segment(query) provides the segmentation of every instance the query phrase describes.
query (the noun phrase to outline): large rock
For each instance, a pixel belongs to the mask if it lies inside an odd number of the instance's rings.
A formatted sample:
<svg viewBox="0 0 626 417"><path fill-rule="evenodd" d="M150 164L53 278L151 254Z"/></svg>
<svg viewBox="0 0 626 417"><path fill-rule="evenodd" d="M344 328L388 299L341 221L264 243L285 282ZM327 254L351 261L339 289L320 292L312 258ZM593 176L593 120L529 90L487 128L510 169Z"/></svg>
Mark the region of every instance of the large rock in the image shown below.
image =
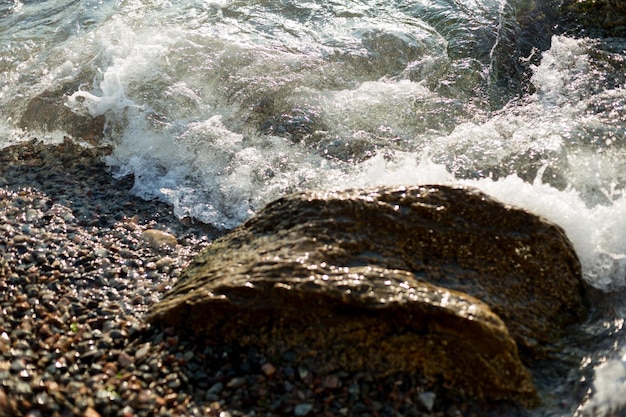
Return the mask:
<svg viewBox="0 0 626 417"><path fill-rule="evenodd" d="M527 351L537 352L560 337L569 325L582 320L587 314L578 259L561 228L527 212L504 205L473 189L439 186L336 192L307 192L281 198L197 256L173 289L151 311L147 319L222 337L225 341L259 345L281 350L294 349L304 357L313 357L322 368L369 369L383 374L402 370L421 369L430 379L440 378L477 396L487 398L512 398L530 404L536 399L531 377L520 361L515 340Z"/></svg>

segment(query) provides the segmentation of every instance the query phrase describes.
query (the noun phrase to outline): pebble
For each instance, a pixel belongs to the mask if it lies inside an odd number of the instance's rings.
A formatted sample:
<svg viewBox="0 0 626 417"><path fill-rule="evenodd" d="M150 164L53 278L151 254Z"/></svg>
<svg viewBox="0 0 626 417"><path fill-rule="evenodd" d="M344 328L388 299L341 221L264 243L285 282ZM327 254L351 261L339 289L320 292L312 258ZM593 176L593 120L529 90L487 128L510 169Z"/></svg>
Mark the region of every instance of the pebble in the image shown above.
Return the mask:
<svg viewBox="0 0 626 417"><path fill-rule="evenodd" d="M340 387L340 382L339 378L335 375L331 374L332 375L327 375L323 380L323 386L326 388L330 389L334 389Z"/></svg>
<svg viewBox="0 0 626 417"><path fill-rule="evenodd" d="M177 240L175 236L169 233L160 230L152 229L144 230L141 236L144 241L154 250L158 250L162 248L174 248L177 244Z"/></svg>
<svg viewBox="0 0 626 417"><path fill-rule="evenodd" d="M418 398L422 405L430 412L433 408L436 397L436 394L433 392L427 391L429 392L423 392L418 395Z"/></svg>
<svg viewBox="0 0 626 417"><path fill-rule="evenodd" d="M95 410L91 407L87 407L83 415L85 417L101 417L101 415Z"/></svg>
<svg viewBox="0 0 626 417"><path fill-rule="evenodd" d="M124 351L121 351L118 357L118 363L121 367L125 368L129 366L129 365L133 363L133 357Z"/></svg>
<svg viewBox="0 0 626 417"><path fill-rule="evenodd" d="M235 377L228 382L226 386L229 388L238 388L246 384L246 378L242 377Z"/></svg>
<svg viewBox="0 0 626 417"><path fill-rule="evenodd" d="M309 371L306 367L302 366L299 366L298 369L298 374L302 380L304 380L310 375Z"/></svg>
<svg viewBox="0 0 626 417"><path fill-rule="evenodd" d="M217 382L209 388L207 392L213 394L218 394L223 390L224 386L224 384L220 382Z"/></svg>
<svg viewBox="0 0 626 417"><path fill-rule="evenodd" d="M303 404L299 404L294 408L294 412L295 416L305 416L309 414L312 410L313 409L313 405L309 403L301 403Z"/></svg>
<svg viewBox="0 0 626 417"><path fill-rule="evenodd" d="M140 360L147 356L150 351L151 345L150 343L146 343L140 348L135 352L135 358L136 360Z"/></svg>
<svg viewBox="0 0 626 417"><path fill-rule="evenodd" d="M271 363L267 362L266 361L261 367L262 372L267 376L271 376L275 374L276 372L276 368Z"/></svg>

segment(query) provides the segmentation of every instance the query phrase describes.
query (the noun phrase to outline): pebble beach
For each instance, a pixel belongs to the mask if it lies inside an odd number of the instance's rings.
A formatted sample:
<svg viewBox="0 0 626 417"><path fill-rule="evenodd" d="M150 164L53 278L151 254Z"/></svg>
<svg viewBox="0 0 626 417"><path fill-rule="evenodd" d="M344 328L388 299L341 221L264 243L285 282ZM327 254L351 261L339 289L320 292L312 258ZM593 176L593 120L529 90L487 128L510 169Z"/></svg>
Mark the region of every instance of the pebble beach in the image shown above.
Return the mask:
<svg viewBox="0 0 626 417"><path fill-rule="evenodd" d="M189 261L221 233L191 219L177 219L168 205L155 201L145 201L131 194L133 178L113 179L101 159L106 149L80 147L68 141L59 145L46 145L33 141L0 150L0 416L125 416L387 416L528 416L529 412L509 403L482 404L426 381L419 375L406 373L378 379L365 372L319 374L288 353L279 356L253 348L221 344L218 334L194 338L175 328L155 328L142 320L149 307L175 282Z"/></svg>

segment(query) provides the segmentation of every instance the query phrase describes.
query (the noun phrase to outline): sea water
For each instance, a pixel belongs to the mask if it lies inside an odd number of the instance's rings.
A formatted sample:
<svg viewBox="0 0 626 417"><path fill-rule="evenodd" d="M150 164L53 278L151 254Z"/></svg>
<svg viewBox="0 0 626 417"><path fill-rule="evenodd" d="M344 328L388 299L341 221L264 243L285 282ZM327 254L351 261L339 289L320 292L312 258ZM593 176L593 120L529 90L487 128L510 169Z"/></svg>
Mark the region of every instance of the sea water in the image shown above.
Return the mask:
<svg viewBox="0 0 626 417"><path fill-rule="evenodd" d="M554 1L519 0L253 0L4 0L0 5L0 147L32 138L55 142L67 135L62 124L41 129L20 122L31 98L63 87L65 105L77 114L105 117L104 142L113 147L106 161L112 176L134 176L134 194L168 202L176 214L227 229L238 225L276 197L299 190L441 183L474 186L502 201L528 209L562 226L578 251L586 281L612 296L614 315L601 323L610 335L610 348L589 346L584 365L594 369L590 394L583 404L549 412L555 415L607 415L626 404L626 349L622 329L626 306L620 294L626 289L626 153L624 149L626 126L626 40L574 38L552 32L559 24Z"/></svg>

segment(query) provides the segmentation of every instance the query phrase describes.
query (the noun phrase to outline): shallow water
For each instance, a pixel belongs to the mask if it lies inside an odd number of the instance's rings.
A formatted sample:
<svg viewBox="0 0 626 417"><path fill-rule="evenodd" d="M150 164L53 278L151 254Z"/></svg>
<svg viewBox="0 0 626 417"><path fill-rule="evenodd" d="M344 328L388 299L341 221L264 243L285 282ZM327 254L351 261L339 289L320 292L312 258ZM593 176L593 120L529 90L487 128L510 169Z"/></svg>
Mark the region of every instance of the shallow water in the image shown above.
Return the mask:
<svg viewBox="0 0 626 417"><path fill-rule="evenodd" d="M272 199L291 191L312 188L348 188L388 184L459 183L475 186L505 202L524 207L561 225L577 248L586 281L602 290L620 294L626 286L626 217L624 144L626 128L625 40L576 39L550 33L557 24L554 2L543 2L539 11L531 0L302 1L282 0L232 1L168 0L17 0L0 4L0 136L3 146L33 137L58 142L66 133L62 124L43 131L20 122L30 99L46 91L64 91L66 105L77 113L106 117L104 140L114 148L106 162L114 176L134 175L136 194L169 202L179 217L191 217L224 229L236 226ZM600 416L623 406L626 350L621 327L626 310L620 296L612 296L613 316L595 324L609 332L607 346L588 346L587 368L606 362L595 371L594 393L585 410L599 407ZM553 413L574 414L577 405Z"/></svg>

